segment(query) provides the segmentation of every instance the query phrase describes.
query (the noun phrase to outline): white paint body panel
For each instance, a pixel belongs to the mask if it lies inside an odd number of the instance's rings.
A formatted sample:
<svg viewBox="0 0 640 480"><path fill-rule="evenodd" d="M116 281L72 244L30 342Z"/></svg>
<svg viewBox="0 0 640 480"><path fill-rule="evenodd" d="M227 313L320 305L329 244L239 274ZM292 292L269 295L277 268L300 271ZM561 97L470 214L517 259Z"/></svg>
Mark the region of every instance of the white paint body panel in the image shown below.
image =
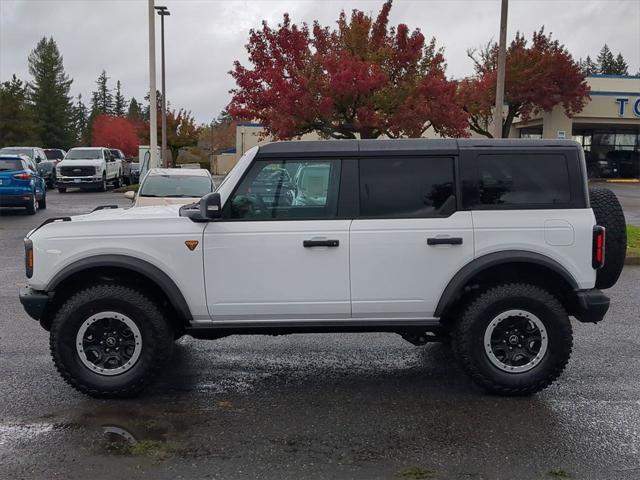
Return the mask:
<svg viewBox="0 0 640 480"><path fill-rule="evenodd" d="M113 254L129 256L143 260L157 267L170 277L182 293L195 320L204 320L209 318L205 300L202 258L202 235L205 225L178 216L178 207L144 207L132 209L101 210L91 214L73 217L71 222L50 223L38 230L30 237L34 245L34 273L28 284L35 290L43 290L56 274L76 261L98 255ZM201 243L192 252L185 246L185 240L197 240Z"/></svg>
<svg viewBox="0 0 640 480"><path fill-rule="evenodd" d="M204 257L206 288L209 311L214 320L350 318L349 269L349 220L321 220L317 221L242 221L212 222L208 224L204 234ZM303 248L303 240L339 240L339 247L325 247Z"/></svg>
<svg viewBox="0 0 640 480"><path fill-rule="evenodd" d="M592 242L593 228L596 223L592 209L552 209L550 210L528 210L472 211L475 235L475 256L479 257L491 253L509 250L521 250L537 253L553 259L565 268L574 278L581 289L593 288L595 284L596 272L591 266L592 256Z"/></svg>
<svg viewBox="0 0 640 480"><path fill-rule="evenodd" d="M442 292L455 273L474 258L472 212L458 212L447 218L378 219L354 220L351 229L351 284L353 317L360 318L380 317L419 318L432 317ZM462 245L447 245L427 246L428 237L459 237L463 239Z"/></svg>

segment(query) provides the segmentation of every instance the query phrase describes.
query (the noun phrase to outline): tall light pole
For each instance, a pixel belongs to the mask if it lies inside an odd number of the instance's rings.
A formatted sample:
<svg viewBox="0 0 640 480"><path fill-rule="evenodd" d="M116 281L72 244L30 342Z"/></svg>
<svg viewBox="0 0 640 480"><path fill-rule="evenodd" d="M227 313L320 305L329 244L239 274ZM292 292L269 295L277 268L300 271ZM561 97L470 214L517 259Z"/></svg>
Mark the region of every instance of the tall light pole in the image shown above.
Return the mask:
<svg viewBox="0 0 640 480"><path fill-rule="evenodd" d="M506 42L507 26L508 0L501 0L501 9L500 32L499 51L498 55L497 76L496 101L494 115L494 138L502 138L502 119L504 100L505 68L506 68Z"/></svg>
<svg viewBox="0 0 640 480"><path fill-rule="evenodd" d="M162 99L162 113L161 111L162 119L162 147L161 151L163 167L168 168L168 160L166 156L167 147L166 104L166 99L165 66L164 18L166 16L171 15L166 6L156 6L157 13L161 16L161 77Z"/></svg>
<svg viewBox="0 0 640 480"><path fill-rule="evenodd" d="M157 118L156 95L156 77L155 54L155 27L154 0L148 0L149 40L149 78L150 124L150 168L158 166L157 151Z"/></svg>

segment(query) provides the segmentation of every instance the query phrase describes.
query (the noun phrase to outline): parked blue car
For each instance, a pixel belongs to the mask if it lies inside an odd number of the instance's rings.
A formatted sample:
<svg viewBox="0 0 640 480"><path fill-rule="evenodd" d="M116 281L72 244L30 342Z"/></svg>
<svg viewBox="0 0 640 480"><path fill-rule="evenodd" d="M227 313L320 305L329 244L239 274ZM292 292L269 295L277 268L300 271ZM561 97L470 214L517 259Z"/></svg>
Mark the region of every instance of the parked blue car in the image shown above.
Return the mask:
<svg viewBox="0 0 640 480"><path fill-rule="evenodd" d="M8 154L0 154L0 207L25 207L28 214L35 214L38 208L42 209L46 208L46 187L44 179L38 173L34 162L28 156Z"/></svg>

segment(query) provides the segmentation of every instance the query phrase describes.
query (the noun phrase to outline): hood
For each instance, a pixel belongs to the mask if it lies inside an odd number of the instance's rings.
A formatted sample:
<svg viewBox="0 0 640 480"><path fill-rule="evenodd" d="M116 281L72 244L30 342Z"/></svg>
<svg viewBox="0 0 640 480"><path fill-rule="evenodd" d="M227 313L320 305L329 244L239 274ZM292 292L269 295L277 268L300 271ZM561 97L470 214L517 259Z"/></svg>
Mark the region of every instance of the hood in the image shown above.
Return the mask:
<svg viewBox="0 0 640 480"><path fill-rule="evenodd" d="M122 228L123 222L127 223L124 231L131 235L135 235L139 233L148 233L149 229L158 228L163 231L170 228L175 222L190 221L179 215L180 205L172 206L158 206L134 208L123 208L111 209L107 208L86 214L69 217L54 217L45 221L38 227L32 230L27 234L27 238L42 235L47 236L51 235L90 236L100 232L101 236L113 234Z"/></svg>
<svg viewBox="0 0 640 480"><path fill-rule="evenodd" d="M88 214L73 216L71 221L103 221L108 220L139 221L145 219L166 219L179 217L179 210L181 205L158 205L153 206L134 208L102 209Z"/></svg>
<svg viewBox="0 0 640 480"><path fill-rule="evenodd" d="M87 166L99 167L104 164L104 160L100 159L76 159L72 160L62 160L56 165L60 167Z"/></svg>

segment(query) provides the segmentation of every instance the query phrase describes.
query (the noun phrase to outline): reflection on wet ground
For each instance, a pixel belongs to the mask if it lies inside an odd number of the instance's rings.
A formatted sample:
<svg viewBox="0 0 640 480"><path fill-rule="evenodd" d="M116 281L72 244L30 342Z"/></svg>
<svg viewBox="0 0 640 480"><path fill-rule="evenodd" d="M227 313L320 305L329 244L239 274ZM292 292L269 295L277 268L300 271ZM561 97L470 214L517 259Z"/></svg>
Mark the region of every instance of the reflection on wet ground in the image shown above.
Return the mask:
<svg viewBox="0 0 640 480"><path fill-rule="evenodd" d="M357 351L344 348L363 336L345 335L331 349L315 335L275 339L245 336L243 345L234 338L218 342L218 349L209 348L215 344L184 339L178 347L170 370L161 383L139 400L103 401L79 398L77 403L31 423L10 425L0 436L0 452L29 450L39 465L47 458L50 466L70 478L82 474L50 454L64 443L64 459L86 463L86 457L106 471L116 460L118 472L152 472L155 478L162 478L168 465L172 471L188 471L191 464L214 466L219 478L230 478L240 469L258 478L272 478L267 472L281 472L284 464L289 470L277 478L352 478L396 478L398 472L430 471L437 478L542 478L550 471L565 471L582 478L634 478L640 472L638 428L640 413L637 402L589 402L572 395L564 399L557 390L531 398L501 398L482 395L452 364L451 350L439 344L417 349L384 334L370 334L368 343ZM13 463L11 472L27 471ZM387 343L376 349L382 339Z"/></svg>

